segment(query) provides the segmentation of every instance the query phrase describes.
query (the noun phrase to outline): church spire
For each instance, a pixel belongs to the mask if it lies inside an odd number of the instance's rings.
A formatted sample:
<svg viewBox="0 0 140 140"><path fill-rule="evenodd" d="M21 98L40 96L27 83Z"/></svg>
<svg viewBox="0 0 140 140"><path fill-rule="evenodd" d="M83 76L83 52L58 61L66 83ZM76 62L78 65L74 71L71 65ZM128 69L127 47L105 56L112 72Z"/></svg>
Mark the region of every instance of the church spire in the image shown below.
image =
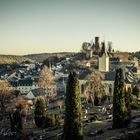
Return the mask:
<svg viewBox="0 0 140 140"><path fill-rule="evenodd" d="M102 43L102 47L100 52L99 55L99 71L101 71L105 72L109 71L109 57L106 49L105 42L104 40Z"/></svg>
<svg viewBox="0 0 140 140"><path fill-rule="evenodd" d="M102 42L102 47L100 53L99 52L99 57L101 57L105 54L106 55L108 55L105 44L105 41Z"/></svg>

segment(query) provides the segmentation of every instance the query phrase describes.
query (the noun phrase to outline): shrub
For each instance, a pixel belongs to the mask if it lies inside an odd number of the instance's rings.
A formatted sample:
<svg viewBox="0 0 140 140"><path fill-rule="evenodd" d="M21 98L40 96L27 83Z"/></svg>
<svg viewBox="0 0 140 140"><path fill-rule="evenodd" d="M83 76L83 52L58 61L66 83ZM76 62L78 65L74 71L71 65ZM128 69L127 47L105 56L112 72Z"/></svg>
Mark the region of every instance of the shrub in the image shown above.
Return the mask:
<svg viewBox="0 0 140 140"><path fill-rule="evenodd" d="M46 116L44 122L44 126L42 127L46 127L44 128L55 126L60 125L61 118L60 117L58 114L46 114Z"/></svg>
<svg viewBox="0 0 140 140"><path fill-rule="evenodd" d="M131 109L140 109L140 104L139 106L138 101L133 101L131 104Z"/></svg>
<svg viewBox="0 0 140 140"><path fill-rule="evenodd" d="M37 126L38 127L42 127L42 126L44 122L44 120L45 116L44 118L45 110L45 101L43 97L41 95L39 98L38 96L35 106L35 112L34 110L35 118L35 123Z"/></svg>

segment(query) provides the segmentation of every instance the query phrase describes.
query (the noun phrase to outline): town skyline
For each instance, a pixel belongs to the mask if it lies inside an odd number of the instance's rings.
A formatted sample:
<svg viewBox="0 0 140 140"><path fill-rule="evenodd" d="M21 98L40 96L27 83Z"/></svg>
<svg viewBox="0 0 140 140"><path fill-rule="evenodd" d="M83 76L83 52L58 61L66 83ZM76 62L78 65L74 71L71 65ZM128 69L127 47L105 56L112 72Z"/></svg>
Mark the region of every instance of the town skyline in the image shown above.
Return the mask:
<svg viewBox="0 0 140 140"><path fill-rule="evenodd" d="M36 53L42 53L65 52L79 52L83 42L90 42L96 36L101 37L101 40L112 41L114 50L127 51L139 51L140 39L140 33L139 28L140 20L139 15L140 11L139 4L140 6L140 1L136 0L132 1L128 0L121 1L121 0L116 1L108 0L104 1L102 0L98 1L96 0L92 1L90 0L86 1L82 0L73 1L66 1L62 0L58 1L54 0L53 1L45 0L39 1L35 0L34 2L25 0L23 1L19 1L15 0L11 1L6 1L0 0L0 15L1 19L0 26L0 50L1 48L0 54L22 55Z"/></svg>

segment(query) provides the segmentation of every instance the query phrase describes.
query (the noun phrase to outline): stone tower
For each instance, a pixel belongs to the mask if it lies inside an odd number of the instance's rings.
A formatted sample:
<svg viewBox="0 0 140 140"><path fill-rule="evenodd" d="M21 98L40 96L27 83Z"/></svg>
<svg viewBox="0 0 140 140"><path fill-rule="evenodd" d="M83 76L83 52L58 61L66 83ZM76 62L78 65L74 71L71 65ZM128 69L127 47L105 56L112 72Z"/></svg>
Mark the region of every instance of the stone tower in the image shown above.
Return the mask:
<svg viewBox="0 0 140 140"><path fill-rule="evenodd" d="M98 54L100 50L100 48L99 37L95 37L95 49L97 53Z"/></svg>

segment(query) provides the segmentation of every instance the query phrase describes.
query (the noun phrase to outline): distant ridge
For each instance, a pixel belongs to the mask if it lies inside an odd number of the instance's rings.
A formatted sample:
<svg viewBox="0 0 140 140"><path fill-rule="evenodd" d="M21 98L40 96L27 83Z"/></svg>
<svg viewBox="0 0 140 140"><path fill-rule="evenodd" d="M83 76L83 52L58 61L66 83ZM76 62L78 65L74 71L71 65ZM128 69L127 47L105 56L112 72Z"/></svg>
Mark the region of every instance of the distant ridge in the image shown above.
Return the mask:
<svg viewBox="0 0 140 140"><path fill-rule="evenodd" d="M32 54L25 55L22 57L25 57L39 62L43 62L45 60L49 57L56 56L61 57L70 56L76 54L75 52L57 52L55 53L46 53Z"/></svg>
<svg viewBox="0 0 140 140"><path fill-rule="evenodd" d="M0 64L7 64L18 63L26 61L34 62L35 61L28 58L22 56L10 55L0 55Z"/></svg>

